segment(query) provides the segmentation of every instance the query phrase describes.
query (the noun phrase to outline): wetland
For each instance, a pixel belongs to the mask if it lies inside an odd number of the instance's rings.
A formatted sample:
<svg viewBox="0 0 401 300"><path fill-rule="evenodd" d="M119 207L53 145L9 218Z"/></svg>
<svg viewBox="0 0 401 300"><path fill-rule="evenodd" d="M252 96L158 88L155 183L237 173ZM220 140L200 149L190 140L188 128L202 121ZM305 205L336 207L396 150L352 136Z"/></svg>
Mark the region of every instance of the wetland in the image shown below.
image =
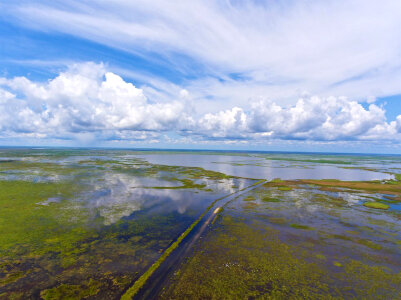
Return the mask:
<svg viewBox="0 0 401 300"><path fill-rule="evenodd" d="M396 299L401 297L401 157L393 155L369 155L185 151L146 151L90 149L20 149L2 148L0 154L0 299L128 299L132 298L193 299L261 298L276 299L303 298L314 299L347 298L368 299Z"/></svg>

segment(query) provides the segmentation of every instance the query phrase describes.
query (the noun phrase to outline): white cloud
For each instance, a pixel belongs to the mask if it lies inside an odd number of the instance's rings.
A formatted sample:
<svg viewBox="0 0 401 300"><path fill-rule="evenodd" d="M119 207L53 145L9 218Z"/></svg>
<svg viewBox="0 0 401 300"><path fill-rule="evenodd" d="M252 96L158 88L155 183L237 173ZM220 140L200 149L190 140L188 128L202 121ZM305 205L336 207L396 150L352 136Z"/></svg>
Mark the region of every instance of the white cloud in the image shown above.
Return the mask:
<svg viewBox="0 0 401 300"><path fill-rule="evenodd" d="M169 95L159 102L157 93L150 93L151 99L142 90L118 75L109 71L103 64L84 63L73 65L52 79L45 82L34 82L25 77L7 78L0 78L0 137L17 137L74 139L83 143L90 143L98 140L109 141L138 141L157 142L161 140L170 143L177 141L190 143L206 141L222 141L226 143L249 141L266 142L278 140L343 141L353 140L368 141L384 141L401 142L401 114L394 120L386 121L384 108L373 104L362 104L344 97L327 97L305 96L296 100L295 105L283 105L261 98L256 99L249 107L235 107L218 111L207 107L197 118L192 103L192 94L185 89L174 86L175 100ZM165 137L171 131L176 138Z"/></svg>
<svg viewBox="0 0 401 300"><path fill-rule="evenodd" d="M401 93L401 30L400 2L396 0L377 1L371 0L315 1L205 1L201 0L185 1L147 1L143 0L129 1L114 1L58 1L38 1L4 5L4 12L16 22L35 29L50 32L62 32L136 54L158 64L167 65L176 72L184 74L194 72L194 64L204 76L187 82L189 93L199 94L199 100L206 94L232 106L244 106L246 102L244 95L255 97L267 95L275 99L294 99L300 89L324 96L341 95L361 99ZM241 93L233 104L231 97L234 91ZM211 88L209 84L216 77L225 80L223 84L219 79ZM200 108L209 102L201 101ZM162 58L154 58L156 53Z"/></svg>
<svg viewBox="0 0 401 300"><path fill-rule="evenodd" d="M4 131L19 133L40 133L61 138L84 132L93 132L107 138L127 136L131 139L148 137L147 131L161 131L173 128L179 128L179 124L187 124L191 122L191 118L185 113L185 103L181 101L171 101L167 103L150 103L141 90L137 88L131 83L125 81L119 76L106 70L102 64L85 63L71 66L67 71L61 73L55 78L45 83L35 83L24 77L9 79L2 78L1 83L3 88L0 92L0 128ZM131 132L141 132L135 135Z"/></svg>
<svg viewBox="0 0 401 300"><path fill-rule="evenodd" d="M69 69L47 82L36 82L24 77L12 78L0 78L0 137L22 137L76 139L85 142L100 140L156 141L164 139L168 143L207 143L219 140L228 143L251 141L267 143L279 140L290 143L296 140L321 143L361 142L366 141L400 144L401 138L401 115L394 120L386 120L384 108L374 104L377 97L401 94L401 9L399 0L257 1L241 1L195 0L187 1L135 0L101 1L23 0L0 4L4 20L46 33L61 33L84 39L124 51L124 57L129 57L129 53L137 55L151 68L135 69L135 64L128 70L118 64L108 67L91 63L71 65L71 57L56 57L46 62L35 58L11 63L47 66L69 65ZM141 85L129 83L119 76L131 79ZM303 96L305 90L320 97ZM173 132L172 137L166 136L166 132Z"/></svg>
<svg viewBox="0 0 401 300"><path fill-rule="evenodd" d="M401 115L398 115L396 119L395 126L398 132L401 133Z"/></svg>
<svg viewBox="0 0 401 300"><path fill-rule="evenodd" d="M241 136L246 133L247 129L247 116L241 108L235 107L233 109L219 112L215 114L208 113L200 119L199 123L201 130L208 133L210 137L217 138L223 138L236 137Z"/></svg>
<svg viewBox="0 0 401 300"><path fill-rule="evenodd" d="M397 120L387 124L384 109L371 103L366 109L358 102L349 100L343 97L331 97L325 98L315 97L299 98L294 106L284 107L270 101L261 101L254 103L248 112L236 107L232 109L213 114L206 114L199 122L199 132L209 138L258 139L309 140L326 141L349 140L400 140L401 136L396 132L395 128L400 128L401 120L401 115L397 117Z"/></svg>

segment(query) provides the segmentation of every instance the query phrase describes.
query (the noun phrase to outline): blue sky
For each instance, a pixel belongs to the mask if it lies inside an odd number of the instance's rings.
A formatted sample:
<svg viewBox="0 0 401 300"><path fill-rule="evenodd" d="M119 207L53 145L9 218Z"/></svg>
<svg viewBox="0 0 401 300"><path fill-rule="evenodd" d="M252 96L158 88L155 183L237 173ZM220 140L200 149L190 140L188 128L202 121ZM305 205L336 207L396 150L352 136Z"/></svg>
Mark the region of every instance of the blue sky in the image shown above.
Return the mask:
<svg viewBox="0 0 401 300"><path fill-rule="evenodd" d="M401 4L397 1L223 1L85 1L57 1L3 1L0 5L0 145L106 146L121 147L232 149L401 153Z"/></svg>

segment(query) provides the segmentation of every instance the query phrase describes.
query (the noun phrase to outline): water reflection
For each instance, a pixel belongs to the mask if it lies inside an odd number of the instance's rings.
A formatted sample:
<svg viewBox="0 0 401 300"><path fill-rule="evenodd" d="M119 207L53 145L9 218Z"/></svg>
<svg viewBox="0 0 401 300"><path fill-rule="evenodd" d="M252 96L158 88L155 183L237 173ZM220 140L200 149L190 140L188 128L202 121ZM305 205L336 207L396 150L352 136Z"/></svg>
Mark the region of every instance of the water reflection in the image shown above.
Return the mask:
<svg viewBox="0 0 401 300"><path fill-rule="evenodd" d="M189 210L200 211L210 204L211 201L218 197L232 193L250 184L249 180L244 180L231 178L218 181L207 179L200 179L195 182L206 186L203 190L189 189L171 189L171 187L177 187L182 186L180 182L169 181L157 178L141 177L136 177L122 173L115 173L109 172L98 178L90 178L86 184L90 187L88 191L79 196L79 201L83 202L85 207L95 214L99 214L103 219L103 224L108 225L113 224L122 218L130 216L136 211L143 210L147 210L151 213L165 214L173 211L177 211L181 214L185 213Z"/></svg>
<svg viewBox="0 0 401 300"><path fill-rule="evenodd" d="M169 154L164 153L160 154L142 154L135 156L144 159L154 164L160 164L180 166L201 167L205 169L219 172L234 176L250 178L269 179L279 178L288 180L295 179L334 179L350 181L384 180L393 178L393 176L385 173L378 172L360 169L344 169L342 165L337 166L325 164L295 162L290 162L275 160L270 161L260 157L221 155L191 154L186 153L182 154Z"/></svg>

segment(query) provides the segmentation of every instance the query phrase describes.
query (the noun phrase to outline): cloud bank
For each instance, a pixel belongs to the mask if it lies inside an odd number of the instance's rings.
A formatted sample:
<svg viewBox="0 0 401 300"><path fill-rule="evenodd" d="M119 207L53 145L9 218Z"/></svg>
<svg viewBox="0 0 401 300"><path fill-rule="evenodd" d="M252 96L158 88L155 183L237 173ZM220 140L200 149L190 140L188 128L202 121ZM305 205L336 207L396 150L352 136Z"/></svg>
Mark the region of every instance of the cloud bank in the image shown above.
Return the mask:
<svg viewBox="0 0 401 300"><path fill-rule="evenodd" d="M0 89L0 131L9 135L23 135L28 134L45 137L68 138L74 138L74 134L92 133L102 139L142 139L149 138L154 132L170 130L179 128L192 120L184 112L185 102L174 101L167 103L151 103L144 95L142 90L137 88L131 83L125 81L119 76L111 72L107 72L102 64L86 63L71 66L67 71L61 73L55 78L45 83L33 82L24 77L17 77L12 79L0 78L0 86L9 90Z"/></svg>
<svg viewBox="0 0 401 300"><path fill-rule="evenodd" d="M0 78L0 129L1 137L28 137L66 139L81 139L94 138L100 140L147 140L158 139L163 133L170 132L193 139L215 141L242 141L295 140L326 141L374 141L383 140L397 143L401 142L401 114L394 120L386 121L384 108L373 104L362 104L343 97L319 97L315 96L299 98L294 105L282 106L272 101L261 99L252 103L250 107L238 107L197 115L193 110L192 100L187 90L182 90L176 95L176 99L161 102L146 95L143 89L136 87L115 73L108 71L104 64L89 63L75 64L46 82L34 82L25 77Z"/></svg>

